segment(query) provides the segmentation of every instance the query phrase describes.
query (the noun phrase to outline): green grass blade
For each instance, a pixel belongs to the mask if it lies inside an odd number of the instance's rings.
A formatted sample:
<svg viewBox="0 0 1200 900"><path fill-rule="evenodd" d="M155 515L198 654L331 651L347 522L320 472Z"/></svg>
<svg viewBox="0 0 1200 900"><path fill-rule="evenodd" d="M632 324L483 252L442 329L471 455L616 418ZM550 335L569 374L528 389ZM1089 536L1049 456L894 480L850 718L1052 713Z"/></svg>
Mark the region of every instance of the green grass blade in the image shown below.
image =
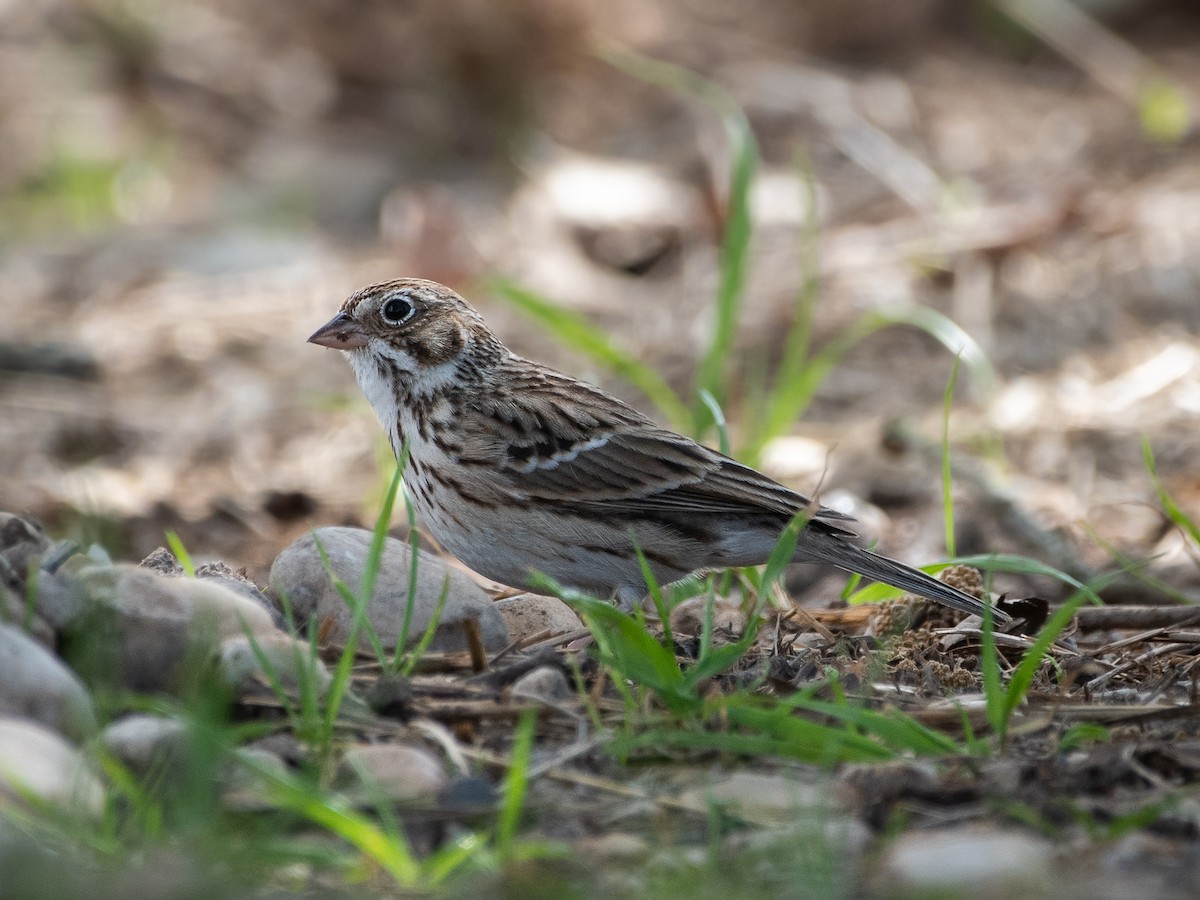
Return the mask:
<svg viewBox="0 0 1200 900"><path fill-rule="evenodd" d="M748 620L743 635L737 640L719 647L711 646L711 625L706 621L708 633L702 638L701 652L698 660L683 673L683 681L690 692L695 692L701 681L725 672L744 656L756 640L762 621L760 616L755 614ZM705 617L709 620L710 613Z"/></svg>
<svg viewBox="0 0 1200 900"><path fill-rule="evenodd" d="M1050 647L1071 622L1075 614L1089 599L1085 594L1081 593L1069 600L1056 610L1040 631L1032 646L1027 650L1012 674L1004 699L1004 714L1006 721L1027 695L1038 670ZM987 614L990 619L990 607Z"/></svg>
<svg viewBox="0 0 1200 900"><path fill-rule="evenodd" d="M870 735L879 739L890 749L925 755L963 755L963 748L950 737L926 726L911 717L897 711L881 712L843 702L836 703L805 698L796 704L797 708L825 715L855 726Z"/></svg>
<svg viewBox="0 0 1200 900"><path fill-rule="evenodd" d="M503 792L504 798L496 828L496 846L498 854L503 858L510 855L514 842L528 787L529 767L537 719L537 709L527 709L522 713L518 722L513 746L511 763Z"/></svg>
<svg viewBox="0 0 1200 900"><path fill-rule="evenodd" d="M395 500L399 492L408 453L406 444L400 455L375 525L359 590L356 594L334 573L327 554L318 540L316 545L323 565L339 593L352 611L352 619L345 646L334 667L332 680L326 698L326 727L331 732L344 696L349 687L351 674L357 651L359 635L365 631L381 666L387 667L388 658L378 634L367 617L367 609L372 599L385 546Z"/></svg>
<svg viewBox="0 0 1200 900"><path fill-rule="evenodd" d="M728 189L728 206L725 215L719 262L719 282L716 301L713 337L699 367L696 384L697 391L706 390L722 404L726 401L729 370L745 284L752 227L749 194L759 160L757 142L744 112L724 89L696 73L678 66L649 58L623 48L609 47L601 50L601 56L614 66L636 78L694 98L716 113L724 126L732 160ZM702 401L698 401L693 414L693 434L701 438L713 424L710 408Z"/></svg>
<svg viewBox="0 0 1200 900"><path fill-rule="evenodd" d="M410 556L406 600L400 633L396 640L391 669L393 673L399 666L400 660L407 646L416 599L420 553L420 538L417 526L415 505L406 492L405 512L409 528L409 546ZM434 621L439 617L435 614Z"/></svg>
<svg viewBox="0 0 1200 900"><path fill-rule="evenodd" d="M487 849L484 837L478 833L471 832L460 835L451 842L439 848L426 859L423 867L426 880L430 885L440 885L448 878L467 863L486 855Z"/></svg>
<svg viewBox="0 0 1200 900"><path fill-rule="evenodd" d="M811 510L804 509L794 516L780 535L764 567L759 586L760 596L765 596L771 589L773 584L781 578L794 557L800 532L806 527L811 517Z"/></svg>
<svg viewBox="0 0 1200 900"><path fill-rule="evenodd" d="M442 588L430 620L417 644L407 656L405 663L398 668L399 673L406 677L410 675L432 642L440 625L442 616L451 588L449 572L444 577ZM401 651L401 645L397 644L397 660Z"/></svg>
<svg viewBox="0 0 1200 900"><path fill-rule="evenodd" d="M168 530L165 535L169 548L183 569L186 576L190 578L195 578L195 570L194 565L189 553L176 532Z"/></svg>
<svg viewBox="0 0 1200 900"><path fill-rule="evenodd" d="M362 580L359 591L363 607L370 603L373 596L391 523L393 508L400 489L409 451L407 442L402 448L373 530Z"/></svg>
<svg viewBox="0 0 1200 900"><path fill-rule="evenodd" d="M677 729L654 729L615 736L609 744L614 753L624 756L637 749L675 748L729 753L752 759L774 756L795 759L803 762L828 766L841 762L866 762L886 760L892 758L887 752L876 747L862 748L849 744L845 739L849 733L797 719L804 734L801 738L794 732L782 737L759 733L698 731Z"/></svg>
<svg viewBox="0 0 1200 900"><path fill-rule="evenodd" d="M535 589L544 590L557 596L583 616L592 630L603 661L622 676L658 693L666 703L676 708L690 704L694 700L686 694L682 673L673 653L653 638L637 620L606 602L563 588L542 575L533 579Z"/></svg>
<svg viewBox="0 0 1200 900"><path fill-rule="evenodd" d="M982 642L980 660L988 721L1003 747L1007 738L1007 727L1011 711L1008 707L1006 693L1002 687L998 652L995 639L994 619L991 604L985 604L983 615Z"/></svg>
<svg viewBox="0 0 1200 900"><path fill-rule="evenodd" d="M743 111L726 95L714 87L699 93L721 116L732 151L733 162L730 174L728 207L720 255L720 277L716 306L716 319L713 337L707 352L701 361L697 377L697 389L710 393L719 402L724 402L744 289L752 229L749 200L749 192L759 161L757 143ZM711 411L702 403L696 407L694 431L701 438L711 423Z"/></svg>
<svg viewBox="0 0 1200 900"><path fill-rule="evenodd" d="M937 340L964 363L972 375L975 384L985 391L990 391L995 382L994 368L977 342L951 320L936 311L922 307L900 308L867 312L844 330L819 351L811 355L799 376L779 383L765 422L747 451L749 459L756 457L768 440L784 432L804 411L827 376L856 345L879 330L892 325L905 325L919 329Z"/></svg>
<svg viewBox="0 0 1200 900"><path fill-rule="evenodd" d="M675 656L675 645L670 623L670 611L666 603L661 587L658 583L642 550L638 543L635 535L631 533L640 568L651 598L660 619L664 634L663 642L666 649L671 655Z"/></svg>
<svg viewBox="0 0 1200 900"><path fill-rule="evenodd" d="M699 393L699 399L707 408L717 431L718 441L718 448L723 455L732 456L732 451L728 428L728 423L720 404L716 397L705 388L700 388Z"/></svg>
<svg viewBox="0 0 1200 900"><path fill-rule="evenodd" d="M493 277L488 283L491 290L531 318L567 347L603 366L639 389L662 413L674 428L683 429L691 419L687 406L673 389L654 370L631 355L615 347L608 336L599 331L595 325L582 316L556 305L545 298L506 279Z"/></svg>
<svg viewBox="0 0 1200 900"><path fill-rule="evenodd" d="M951 558L957 554L952 486L952 472L950 452L950 422L953 399L961 362L961 357L956 357L946 389L944 393L941 448L942 499L946 551Z"/></svg>
<svg viewBox="0 0 1200 900"><path fill-rule="evenodd" d="M1096 592L1098 587L1086 585L1063 571L1031 558L1017 555L995 554L986 554L955 558L950 561L918 567L927 574L935 574L953 565L967 565L989 572L1006 572L1010 573L1047 576L1056 579L1085 594L1092 603L1103 604ZM880 583L874 583L855 591L847 600L854 605L891 599L903 595L906 591ZM1100 579L1098 586L1102 587L1112 576Z"/></svg>
<svg viewBox="0 0 1200 900"><path fill-rule="evenodd" d="M1149 474L1164 512L1172 522L1187 534L1196 545L1200 547L1200 530L1195 521L1184 512L1177 504L1166 489L1157 471L1156 462L1152 447L1148 437L1143 436L1142 443L1143 458L1146 469Z"/></svg>
<svg viewBox="0 0 1200 900"><path fill-rule="evenodd" d="M350 808L342 801L320 795L315 788L305 786L290 777L285 777L247 761L246 765L255 769L268 782L270 793L280 805L297 813L341 838L388 872L400 887L411 889L420 888L424 882L419 861L407 845L401 832L389 834L366 816Z"/></svg>
<svg viewBox="0 0 1200 900"><path fill-rule="evenodd" d="M1197 601L1195 597L1157 577L1148 574L1146 570L1153 561L1155 557L1138 559L1131 558L1096 532L1094 528L1085 524L1084 529L1090 539L1116 562L1121 571L1152 589L1184 605L1194 605Z"/></svg>
<svg viewBox="0 0 1200 900"><path fill-rule="evenodd" d="M1097 605L1104 603L1096 593L1096 589L1079 581L1061 570L1032 558L1017 555L997 554L984 554L957 558L947 565L954 564L972 566L987 572L1007 572L1021 574L1048 576L1065 583L1086 596L1089 601ZM1100 578L1100 585L1106 584L1112 577Z"/></svg>
<svg viewBox="0 0 1200 900"><path fill-rule="evenodd" d="M733 697L723 708L730 723L784 742L787 749L787 755L822 764L849 761L889 760L895 757L896 753L875 740L846 726L838 727L818 723L795 715L783 706L767 709L761 708L748 697Z"/></svg>
<svg viewBox="0 0 1200 900"><path fill-rule="evenodd" d="M762 449L768 441L778 436L801 416L811 399L811 391L807 389L795 393L788 386L805 385L805 372L809 362L813 321L820 288L819 223L817 197L811 166L806 156L798 156L796 165L804 191L805 215L800 231L801 283L796 295L791 325L785 338L781 357L773 379L773 383L766 399L755 411L740 458L751 465L758 466Z"/></svg>

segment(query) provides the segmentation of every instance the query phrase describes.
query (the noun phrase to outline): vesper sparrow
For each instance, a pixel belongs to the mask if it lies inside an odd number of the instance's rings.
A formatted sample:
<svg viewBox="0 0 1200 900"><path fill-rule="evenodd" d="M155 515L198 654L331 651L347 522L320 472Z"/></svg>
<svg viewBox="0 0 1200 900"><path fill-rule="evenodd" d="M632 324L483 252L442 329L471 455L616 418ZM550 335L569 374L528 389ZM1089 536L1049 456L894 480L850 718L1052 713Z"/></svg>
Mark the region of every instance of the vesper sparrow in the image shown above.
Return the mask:
<svg viewBox="0 0 1200 900"><path fill-rule="evenodd" d="M346 353L360 387L375 410L397 454L409 443L406 482L421 522L445 548L477 572L505 585L525 587L531 570L538 570L563 584L599 596L613 596L627 610L648 592L635 548L639 547L660 584L676 581L695 571L765 563L787 523L803 509L813 513L799 535L794 562L825 562L971 613L982 613L980 601L917 570L853 545L844 514L822 507L751 468L658 425L639 412L601 390L509 352L473 308L451 289L430 281L406 278L366 287L348 298L337 315L308 340ZM997 609L996 621L1009 620Z"/></svg>

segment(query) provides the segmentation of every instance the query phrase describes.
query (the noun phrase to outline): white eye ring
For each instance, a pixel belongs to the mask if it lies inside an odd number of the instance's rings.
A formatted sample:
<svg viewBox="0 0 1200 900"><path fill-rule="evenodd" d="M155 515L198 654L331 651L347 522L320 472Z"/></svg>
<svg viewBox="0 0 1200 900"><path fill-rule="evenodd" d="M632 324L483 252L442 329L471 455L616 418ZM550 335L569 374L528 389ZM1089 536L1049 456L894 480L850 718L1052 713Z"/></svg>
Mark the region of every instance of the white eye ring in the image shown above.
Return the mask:
<svg viewBox="0 0 1200 900"><path fill-rule="evenodd" d="M392 297L385 301L380 308L380 314L387 323L393 325L398 325L411 318L415 311L415 306L406 295L400 294Z"/></svg>

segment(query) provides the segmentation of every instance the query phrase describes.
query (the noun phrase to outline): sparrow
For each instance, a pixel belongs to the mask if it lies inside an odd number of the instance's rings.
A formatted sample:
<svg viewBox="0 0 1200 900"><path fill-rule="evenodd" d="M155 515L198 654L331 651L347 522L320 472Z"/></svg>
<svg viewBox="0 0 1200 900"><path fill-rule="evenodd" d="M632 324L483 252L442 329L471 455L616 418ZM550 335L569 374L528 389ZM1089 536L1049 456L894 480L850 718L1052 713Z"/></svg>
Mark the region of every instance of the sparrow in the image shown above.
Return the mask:
<svg viewBox="0 0 1200 900"><path fill-rule="evenodd" d="M676 582L697 571L765 564L785 528L796 516L808 515L797 539L793 562L826 563L972 614L983 615L983 602L918 570L855 545L848 516L818 504L752 468L655 423L652 419L601 389L510 352L474 308L449 287L418 278L403 278L366 287L349 296L337 314L308 340L344 353L399 458L407 447L405 483L421 523L444 548L481 575L505 585L525 589L535 571L583 593L614 598L624 610L642 602L648 591L638 551L660 586ZM995 609L996 623L1007 623L1009 616Z"/></svg>

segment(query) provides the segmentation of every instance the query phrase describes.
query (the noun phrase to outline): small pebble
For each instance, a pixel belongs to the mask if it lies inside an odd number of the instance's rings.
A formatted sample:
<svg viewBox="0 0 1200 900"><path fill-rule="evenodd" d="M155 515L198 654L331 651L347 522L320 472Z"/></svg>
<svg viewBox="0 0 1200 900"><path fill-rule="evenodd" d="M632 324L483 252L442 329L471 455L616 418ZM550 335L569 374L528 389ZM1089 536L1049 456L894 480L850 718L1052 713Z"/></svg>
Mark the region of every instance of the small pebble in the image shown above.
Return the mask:
<svg viewBox="0 0 1200 900"><path fill-rule="evenodd" d="M364 744L350 747L345 752L337 769L336 786L356 802L370 804L381 798L398 802L434 801L448 780L441 762L425 750L400 744Z"/></svg>

